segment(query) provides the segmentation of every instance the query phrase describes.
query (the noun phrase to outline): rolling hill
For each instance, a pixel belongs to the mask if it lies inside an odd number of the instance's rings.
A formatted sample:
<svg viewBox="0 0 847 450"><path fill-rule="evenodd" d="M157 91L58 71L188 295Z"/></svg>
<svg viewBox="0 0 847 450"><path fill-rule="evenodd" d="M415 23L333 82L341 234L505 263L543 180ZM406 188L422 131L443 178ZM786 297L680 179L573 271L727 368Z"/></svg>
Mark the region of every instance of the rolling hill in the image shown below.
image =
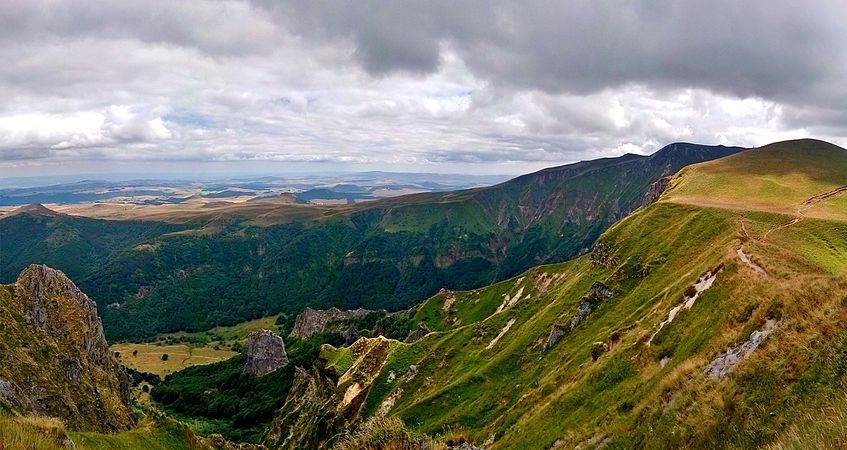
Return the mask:
<svg viewBox="0 0 847 450"><path fill-rule="evenodd" d="M803 140L783 142L686 168L673 177L659 201L637 211L605 231L589 253L564 263L536 267L514 278L481 289L442 292L406 313L410 323L425 323L432 332L412 345L383 338L365 338L348 348L323 347L321 369L300 373L265 442L271 445L327 446L356 442L362 435L375 436L399 446L431 436L457 435L490 449L610 448L841 448L847 440L843 427L847 381L847 216L844 206L847 182L847 150L823 142Z"/></svg>
<svg viewBox="0 0 847 450"><path fill-rule="evenodd" d="M563 261L585 252L608 226L657 197L664 185L662 179L689 164L735 154L742 149L680 143L667 146L650 156L626 155L621 157L582 162L529 174L492 187L444 193L417 194L354 205L316 209L300 205L248 203L249 219L236 210L223 214L203 214L182 223L147 221L112 221L62 215L32 214L26 211L0 218L0 281L10 281L27 263L46 263L65 271L98 303L109 339L135 339L176 330L196 331L278 313L295 314L307 306L320 307L404 309L443 288L468 289L504 279L538 264Z"/></svg>

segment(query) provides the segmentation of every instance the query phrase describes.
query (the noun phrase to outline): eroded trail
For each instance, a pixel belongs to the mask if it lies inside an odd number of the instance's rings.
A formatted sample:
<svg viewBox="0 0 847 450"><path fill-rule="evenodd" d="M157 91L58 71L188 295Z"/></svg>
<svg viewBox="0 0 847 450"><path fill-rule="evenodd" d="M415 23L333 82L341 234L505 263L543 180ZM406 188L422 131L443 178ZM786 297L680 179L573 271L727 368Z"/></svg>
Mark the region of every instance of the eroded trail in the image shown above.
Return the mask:
<svg viewBox="0 0 847 450"><path fill-rule="evenodd" d="M659 328L653 333L645 345L650 346L653 340L664 327L671 323L683 308L687 310L691 309L701 293L705 291L711 287L716 279L717 275L723 270L719 269L714 272L709 271L702 275L693 286L695 292L690 296L684 296L683 302L671 309L666 319L659 324Z"/></svg>
<svg viewBox="0 0 847 450"><path fill-rule="evenodd" d="M833 197L843 193L847 192L847 185L845 185L829 191L819 194L813 196L804 201L802 205L797 209L796 213L797 217L786 223L770 229L758 240L764 241L771 233L796 224L801 221L805 217L804 213L822 201Z"/></svg>
<svg viewBox="0 0 847 450"><path fill-rule="evenodd" d="M744 251L744 247L743 245L737 250L737 254L739 259L756 272L761 274L766 275L766 271L760 266L751 260L748 255Z"/></svg>
<svg viewBox="0 0 847 450"><path fill-rule="evenodd" d="M843 193L847 192L847 185L845 185L824 193L813 196L808 199L804 202L804 205L801 209L805 211L821 201L825 200Z"/></svg>

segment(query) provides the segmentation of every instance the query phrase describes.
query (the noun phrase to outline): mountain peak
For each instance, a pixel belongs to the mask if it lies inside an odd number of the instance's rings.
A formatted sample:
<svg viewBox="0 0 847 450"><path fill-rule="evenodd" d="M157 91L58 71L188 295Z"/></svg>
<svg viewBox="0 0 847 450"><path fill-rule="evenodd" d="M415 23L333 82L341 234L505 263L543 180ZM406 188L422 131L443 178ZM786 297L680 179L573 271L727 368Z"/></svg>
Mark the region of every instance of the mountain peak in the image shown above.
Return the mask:
<svg viewBox="0 0 847 450"><path fill-rule="evenodd" d="M69 428L76 430L119 431L129 429L134 421L130 408L127 379L108 347L95 303L86 295L62 272L40 264L33 264L23 269L13 286L0 286L0 329L4 330L0 344L0 383L4 388L0 393L0 404L19 412L36 412L61 418ZM29 355L21 359L22 351Z"/></svg>
<svg viewBox="0 0 847 450"><path fill-rule="evenodd" d="M39 203L36 203L23 206L9 213L9 216L22 214L26 214L34 216L51 217L55 217L64 215L60 213L50 209Z"/></svg>

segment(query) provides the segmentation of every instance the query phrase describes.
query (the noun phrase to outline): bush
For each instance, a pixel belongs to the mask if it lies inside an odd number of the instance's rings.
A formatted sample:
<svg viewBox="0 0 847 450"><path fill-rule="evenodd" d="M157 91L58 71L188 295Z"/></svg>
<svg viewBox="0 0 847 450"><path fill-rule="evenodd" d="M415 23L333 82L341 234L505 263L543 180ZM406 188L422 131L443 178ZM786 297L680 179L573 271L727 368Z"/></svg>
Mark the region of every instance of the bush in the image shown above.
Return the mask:
<svg viewBox="0 0 847 450"><path fill-rule="evenodd" d="M169 357L169 355L168 354L164 354L161 356L161 360L164 361L168 361Z"/></svg>
<svg viewBox="0 0 847 450"><path fill-rule="evenodd" d="M595 342L592 346L591 350L591 354L592 360L596 361L604 353L608 350L608 345L603 342Z"/></svg>

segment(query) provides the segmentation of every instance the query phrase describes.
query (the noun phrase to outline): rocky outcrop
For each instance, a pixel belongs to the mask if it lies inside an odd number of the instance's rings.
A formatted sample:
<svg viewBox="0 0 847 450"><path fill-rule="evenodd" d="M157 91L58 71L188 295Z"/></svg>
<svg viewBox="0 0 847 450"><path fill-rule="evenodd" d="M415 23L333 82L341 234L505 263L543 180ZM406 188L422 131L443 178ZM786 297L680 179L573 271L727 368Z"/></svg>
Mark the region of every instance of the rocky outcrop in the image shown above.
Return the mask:
<svg viewBox="0 0 847 450"><path fill-rule="evenodd" d="M556 324L552 324L547 340L544 345L543 351L547 351L557 343L566 333L566 327L562 325Z"/></svg>
<svg viewBox="0 0 847 450"><path fill-rule="evenodd" d="M614 296L614 292L601 282L595 281L579 306L575 314L571 319L569 326L569 331L573 331L580 323L586 319L601 302Z"/></svg>
<svg viewBox="0 0 847 450"><path fill-rule="evenodd" d="M297 367L295 378L285 403L278 411L264 439L264 444L272 448L328 448L341 433L350 429L358 419L357 415L388 357L391 342L382 336L374 338L361 338L345 351L350 351L353 361L349 368L338 378L316 367L310 372Z"/></svg>
<svg viewBox="0 0 847 450"><path fill-rule="evenodd" d="M731 348L717 357L709 364L705 370L705 375L709 378L719 378L731 372L735 365L751 356L753 351L757 349L765 338L775 330L778 322L769 318L761 329L752 332L748 340L740 345Z"/></svg>
<svg viewBox="0 0 847 450"><path fill-rule="evenodd" d="M432 332L425 322L421 322L416 329L412 330L406 338L405 341L407 343L411 343L415 342L419 340L428 334Z"/></svg>
<svg viewBox="0 0 847 450"><path fill-rule="evenodd" d="M297 317L293 328L288 337L303 339L322 333L329 332L337 332L342 333L350 327L352 322L363 319L372 313L378 313L377 311L373 311L362 309L343 311L333 308L326 310L316 310L309 308L305 308Z"/></svg>
<svg viewBox="0 0 847 450"><path fill-rule="evenodd" d="M244 370L246 374L259 377L272 373L278 369L287 365L289 361L282 338L269 330L262 330L251 333L248 337L247 342L247 361Z"/></svg>
<svg viewBox="0 0 847 450"><path fill-rule="evenodd" d="M662 194L667 188L671 179L668 176L661 178L650 185L646 192L643 195L641 199L640 206L644 206L648 205L657 201Z"/></svg>
<svg viewBox="0 0 847 450"><path fill-rule="evenodd" d="M0 287L0 401L20 412L54 416L62 419L70 429L106 432L126 430L133 425L134 419L129 406L129 393L126 375L108 348L95 303L77 288L75 284L60 271L41 265L31 265L22 272L14 285Z"/></svg>
<svg viewBox="0 0 847 450"><path fill-rule="evenodd" d="M617 259L615 256L615 249L609 244L599 240L592 249L589 257L592 264L599 267L610 268L617 264Z"/></svg>
<svg viewBox="0 0 847 450"><path fill-rule="evenodd" d="M588 293L584 296L579 306L567 325L554 324L552 325L547 339L543 347L543 351L547 351L562 339L564 335L572 331L591 314L602 301L612 298L614 296L614 292L602 282L595 281L590 288Z"/></svg>
<svg viewBox="0 0 847 450"><path fill-rule="evenodd" d="M357 341L361 336L358 331L355 327L351 326L341 335L344 341L344 347L348 347Z"/></svg>

